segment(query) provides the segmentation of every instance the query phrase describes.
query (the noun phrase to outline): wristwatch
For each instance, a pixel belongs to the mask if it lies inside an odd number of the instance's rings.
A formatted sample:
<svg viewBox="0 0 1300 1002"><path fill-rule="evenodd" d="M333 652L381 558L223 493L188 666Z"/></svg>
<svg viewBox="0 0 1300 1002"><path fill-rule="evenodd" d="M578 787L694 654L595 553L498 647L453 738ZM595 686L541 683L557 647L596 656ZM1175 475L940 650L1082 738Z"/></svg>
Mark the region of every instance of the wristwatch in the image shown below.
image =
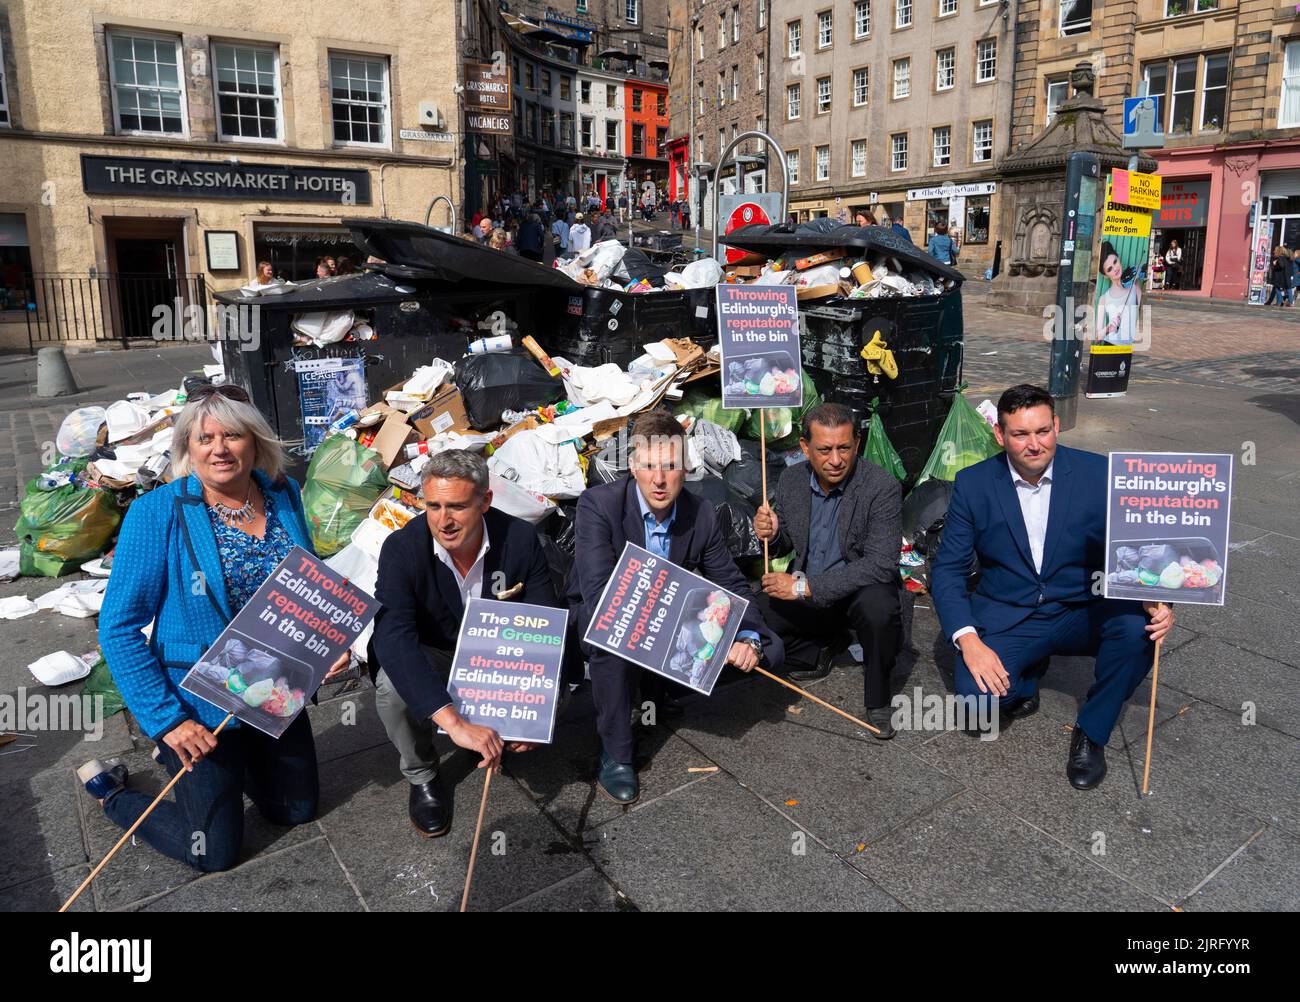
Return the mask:
<svg viewBox="0 0 1300 1002"><path fill-rule="evenodd" d="M804 599L807 595L807 580L803 577L796 577L793 582L793 593L796 599Z"/></svg>
<svg viewBox="0 0 1300 1002"><path fill-rule="evenodd" d="M764 654L761 641L753 638L744 638L739 641L745 644L753 650L757 658L762 661Z"/></svg>

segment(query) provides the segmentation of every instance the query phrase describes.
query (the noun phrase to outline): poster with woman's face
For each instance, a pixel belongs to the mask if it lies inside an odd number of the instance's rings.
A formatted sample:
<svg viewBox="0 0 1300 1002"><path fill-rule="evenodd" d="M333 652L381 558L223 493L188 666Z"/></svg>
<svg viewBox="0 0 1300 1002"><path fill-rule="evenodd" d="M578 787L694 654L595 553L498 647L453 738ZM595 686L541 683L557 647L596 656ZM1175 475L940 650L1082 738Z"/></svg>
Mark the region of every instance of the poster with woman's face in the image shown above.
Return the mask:
<svg viewBox="0 0 1300 1002"><path fill-rule="evenodd" d="M1148 238L1117 237L1112 239L1103 239L1099 250L1096 310L1097 324L1096 340L1117 345L1132 345L1137 341L1138 319L1145 285L1148 248Z"/></svg>

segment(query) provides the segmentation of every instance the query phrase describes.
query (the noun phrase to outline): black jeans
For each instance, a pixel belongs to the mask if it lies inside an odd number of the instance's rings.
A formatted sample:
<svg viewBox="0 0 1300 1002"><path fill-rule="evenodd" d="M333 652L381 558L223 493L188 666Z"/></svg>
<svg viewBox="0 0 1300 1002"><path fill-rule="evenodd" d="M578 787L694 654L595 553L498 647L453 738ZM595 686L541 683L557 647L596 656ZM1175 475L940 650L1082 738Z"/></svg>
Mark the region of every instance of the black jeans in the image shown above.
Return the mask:
<svg viewBox="0 0 1300 1002"><path fill-rule="evenodd" d="M304 710L277 740L248 725L225 729L217 737L217 748L203 759L174 788L175 800L164 800L145 820L136 833L155 850L204 873L231 869L239 860L244 825L244 792L248 794L263 816L276 825L299 825L314 818L320 800L317 762L310 722ZM154 797L134 790L121 789L104 800L105 815L123 829L129 828L150 804ZM161 762L172 777L182 768L178 756L164 741L158 741Z"/></svg>
<svg viewBox="0 0 1300 1002"><path fill-rule="evenodd" d="M838 630L846 626L854 631L863 650L864 704L870 709L889 705L890 678L901 642L900 596L898 584L874 584L862 587L856 593L829 606L813 607L806 602L775 599L761 593L756 597L760 614L769 628L780 635L785 646L785 667L787 671L806 671L815 667L821 650L832 643Z"/></svg>

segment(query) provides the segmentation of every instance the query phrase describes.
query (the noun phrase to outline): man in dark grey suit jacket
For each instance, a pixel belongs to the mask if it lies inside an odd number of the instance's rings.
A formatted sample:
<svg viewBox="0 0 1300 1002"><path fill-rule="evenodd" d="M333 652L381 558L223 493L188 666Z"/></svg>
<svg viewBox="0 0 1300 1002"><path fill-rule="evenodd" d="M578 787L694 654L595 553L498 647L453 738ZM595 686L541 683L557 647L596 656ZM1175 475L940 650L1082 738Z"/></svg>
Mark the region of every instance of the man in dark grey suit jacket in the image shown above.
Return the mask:
<svg viewBox="0 0 1300 1002"><path fill-rule="evenodd" d="M890 474L861 457L861 440L849 408L825 402L809 410L803 420L800 446L808 462L787 467L778 482L774 505L761 507L754 522L759 539L769 540L777 557L795 551L790 573L765 573L759 604L763 620L782 637L789 677L803 682L829 675L833 636L845 624L854 630L863 649L866 717L880 731L879 738L893 737L889 699L890 677L900 641L900 619L898 561L901 538L901 486Z"/></svg>

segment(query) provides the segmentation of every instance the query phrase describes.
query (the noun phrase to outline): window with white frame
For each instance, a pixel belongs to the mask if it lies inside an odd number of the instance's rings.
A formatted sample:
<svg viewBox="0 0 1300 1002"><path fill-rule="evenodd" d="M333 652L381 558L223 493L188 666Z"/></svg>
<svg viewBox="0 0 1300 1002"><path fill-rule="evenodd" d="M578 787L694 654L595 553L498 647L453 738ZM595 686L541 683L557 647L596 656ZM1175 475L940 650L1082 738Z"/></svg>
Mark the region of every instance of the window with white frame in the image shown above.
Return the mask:
<svg viewBox="0 0 1300 1002"><path fill-rule="evenodd" d="M1090 32L1093 0L1059 0L1059 28L1061 37Z"/></svg>
<svg viewBox="0 0 1300 1002"><path fill-rule="evenodd" d="M787 52L789 57L794 57L800 54L801 50L802 32L802 28L801 21L792 21L787 24Z"/></svg>
<svg viewBox="0 0 1300 1002"><path fill-rule="evenodd" d="M7 126L12 124L8 107L8 92L5 71L3 42L0 38L0 126Z"/></svg>
<svg viewBox="0 0 1300 1002"><path fill-rule="evenodd" d="M985 82L995 80L997 71L997 40L993 38L978 41L976 45L976 82Z"/></svg>
<svg viewBox="0 0 1300 1002"><path fill-rule="evenodd" d="M935 127L932 133L932 163L934 167L948 167L951 163L951 126Z"/></svg>
<svg viewBox="0 0 1300 1002"><path fill-rule="evenodd" d="M541 92L542 96L550 96L552 92L552 79L551 72L546 69L542 69L540 78L541 82Z"/></svg>
<svg viewBox="0 0 1300 1002"><path fill-rule="evenodd" d="M593 134L594 122L594 118L590 116L583 116L581 119L581 146L585 149L589 149L593 147L594 143Z"/></svg>
<svg viewBox="0 0 1300 1002"><path fill-rule="evenodd" d="M1169 18L1218 9L1219 5L1218 0L1165 0L1165 17Z"/></svg>
<svg viewBox="0 0 1300 1002"><path fill-rule="evenodd" d="M621 131L621 121L606 121L605 148L606 152L611 153L615 153L619 152L619 138Z"/></svg>
<svg viewBox="0 0 1300 1002"><path fill-rule="evenodd" d="M852 177L862 177L866 176L867 145L866 140L854 140L851 145L851 168L850 172Z"/></svg>
<svg viewBox="0 0 1300 1002"><path fill-rule="evenodd" d="M587 0L576 0L575 9L577 13L587 13L588 9L588 5Z"/></svg>
<svg viewBox="0 0 1300 1002"><path fill-rule="evenodd" d="M1288 42L1285 47L1283 75L1278 127L1283 128L1300 126L1300 40Z"/></svg>
<svg viewBox="0 0 1300 1002"><path fill-rule="evenodd" d="M825 181L829 179L830 152L829 146L818 146L815 150L815 179L818 181Z"/></svg>
<svg viewBox="0 0 1300 1002"><path fill-rule="evenodd" d="M116 128L120 134L186 134L186 104L179 69L181 62L181 43L178 37L111 32L108 37L110 79Z"/></svg>
<svg viewBox="0 0 1300 1002"><path fill-rule="evenodd" d="M913 5L912 0L895 0L896 15L895 28L904 28L910 26L913 22Z"/></svg>
<svg viewBox="0 0 1300 1002"><path fill-rule="evenodd" d="M939 4L938 13L940 17L949 16L958 13L958 0L939 0Z"/></svg>
<svg viewBox="0 0 1300 1002"><path fill-rule="evenodd" d="M818 47L821 48L829 47L833 41L833 11L822 11L817 15L818 21Z"/></svg>
<svg viewBox="0 0 1300 1002"><path fill-rule="evenodd" d="M720 51L726 46L726 22L724 13L719 13L717 17L717 46Z"/></svg>
<svg viewBox="0 0 1300 1002"><path fill-rule="evenodd" d="M617 105L619 89L616 85L610 85L606 84L606 106L609 108L615 108Z"/></svg>
<svg viewBox="0 0 1300 1002"><path fill-rule="evenodd" d="M854 30L855 38L866 37L870 32L870 0L857 0L854 6Z"/></svg>
<svg viewBox="0 0 1300 1002"><path fill-rule="evenodd" d="M739 70L737 65L731 66L731 100L734 102L739 100Z"/></svg>
<svg viewBox="0 0 1300 1002"><path fill-rule="evenodd" d="M696 25L697 57L700 60L704 59L704 29L702 25Z"/></svg>
<svg viewBox="0 0 1300 1002"><path fill-rule="evenodd" d="M756 116L755 131L762 132L766 132L766 121L765 116L761 115Z"/></svg>
<svg viewBox="0 0 1300 1002"><path fill-rule="evenodd" d="M891 171L905 171L908 166L908 133L900 133L891 135Z"/></svg>
<svg viewBox="0 0 1300 1002"><path fill-rule="evenodd" d="M757 26L760 30L765 28L766 18L767 0L757 0Z"/></svg>
<svg viewBox="0 0 1300 1002"><path fill-rule="evenodd" d="M725 129L720 128L718 131L719 147L719 158L721 159L726 147L726 138Z"/></svg>
<svg viewBox="0 0 1300 1002"><path fill-rule="evenodd" d="M1225 53L1205 57L1203 74L1200 125L1202 131L1222 130L1224 123L1228 74L1228 57Z"/></svg>
<svg viewBox="0 0 1300 1002"><path fill-rule="evenodd" d="M910 94L910 58L902 58L893 63L893 95L894 99L907 98Z"/></svg>
<svg viewBox="0 0 1300 1002"><path fill-rule="evenodd" d="M625 20L634 25L639 24L640 0L625 0Z"/></svg>
<svg viewBox="0 0 1300 1002"><path fill-rule="evenodd" d="M1055 117L1057 109L1061 103L1068 99L1070 85L1068 79L1050 80L1046 82L1046 124L1050 125Z"/></svg>
<svg viewBox="0 0 1300 1002"><path fill-rule="evenodd" d="M330 54L332 124L335 143L387 146L390 142L388 62L384 58L346 54Z"/></svg>
<svg viewBox="0 0 1300 1002"><path fill-rule="evenodd" d="M992 160L993 152L993 120L984 120L973 123L972 133L973 137L972 154L972 163L984 163Z"/></svg>
<svg viewBox="0 0 1300 1002"><path fill-rule="evenodd" d="M225 43L217 43L213 46L219 138L226 140L263 140L274 141L280 139L280 96L278 54L275 47Z"/></svg>
<svg viewBox="0 0 1300 1002"><path fill-rule="evenodd" d="M954 88L955 82L955 48L939 50L936 54L936 89L941 91Z"/></svg>
<svg viewBox="0 0 1300 1002"><path fill-rule="evenodd" d="M718 103L721 107L725 102L725 75L722 71L718 71Z"/></svg>
<svg viewBox="0 0 1300 1002"><path fill-rule="evenodd" d="M800 118L801 103L801 86L798 82L787 86L787 118L790 120L795 120Z"/></svg>
<svg viewBox="0 0 1300 1002"><path fill-rule="evenodd" d="M817 79L817 114L824 114L831 110L831 77L823 77Z"/></svg>
<svg viewBox="0 0 1300 1002"><path fill-rule="evenodd" d="M697 84L698 110L697 114L703 115L705 110L705 86L702 80Z"/></svg>
<svg viewBox="0 0 1300 1002"><path fill-rule="evenodd" d="M740 42L740 13L739 6L734 6L732 9L731 31L733 44Z"/></svg>
<svg viewBox="0 0 1300 1002"><path fill-rule="evenodd" d="M853 106L858 107L867 105L869 97L869 70L866 66L854 70L852 78L853 88Z"/></svg>
<svg viewBox="0 0 1300 1002"><path fill-rule="evenodd" d="M756 84L756 91L761 93L764 89L765 85L765 60L763 54L760 53L754 57L754 68Z"/></svg>
<svg viewBox="0 0 1300 1002"><path fill-rule="evenodd" d="M800 150L786 150L786 166L788 181L789 185L795 185L799 183L800 156Z"/></svg>

